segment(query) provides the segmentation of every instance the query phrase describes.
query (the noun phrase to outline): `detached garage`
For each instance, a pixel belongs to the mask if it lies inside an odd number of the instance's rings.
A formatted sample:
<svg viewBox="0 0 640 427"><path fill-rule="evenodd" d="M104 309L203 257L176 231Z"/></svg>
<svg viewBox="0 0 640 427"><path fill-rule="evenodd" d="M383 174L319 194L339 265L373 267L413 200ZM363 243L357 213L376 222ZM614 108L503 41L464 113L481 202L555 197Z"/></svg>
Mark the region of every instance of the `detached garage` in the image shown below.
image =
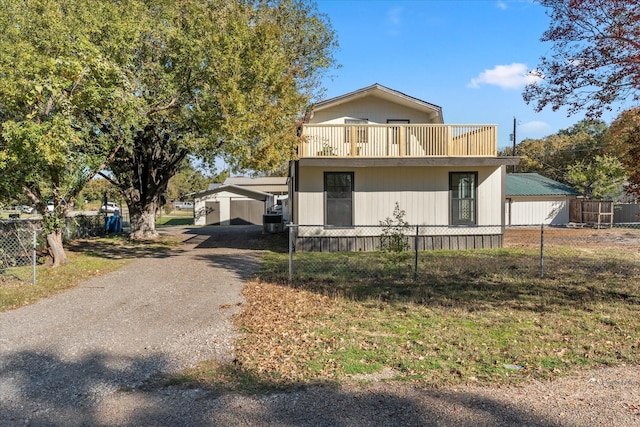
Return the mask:
<svg viewBox="0 0 640 427"><path fill-rule="evenodd" d="M505 225L537 225L541 224L554 225L561 225L570 223L569 212L570 199L576 199L577 193L573 188L535 173L515 173L506 175Z"/></svg>
<svg viewBox="0 0 640 427"><path fill-rule="evenodd" d="M206 191L194 194L194 225L243 225L250 224L263 225L263 214L267 212L267 208L274 204L274 196L268 193L234 185L223 185Z"/></svg>

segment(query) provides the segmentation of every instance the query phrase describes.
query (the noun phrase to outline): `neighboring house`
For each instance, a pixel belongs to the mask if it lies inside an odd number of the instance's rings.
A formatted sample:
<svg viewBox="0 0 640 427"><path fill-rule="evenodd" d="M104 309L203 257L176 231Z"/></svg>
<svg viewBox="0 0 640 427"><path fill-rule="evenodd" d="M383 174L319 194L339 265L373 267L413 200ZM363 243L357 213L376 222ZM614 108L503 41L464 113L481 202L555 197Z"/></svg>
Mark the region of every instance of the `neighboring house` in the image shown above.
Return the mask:
<svg viewBox="0 0 640 427"><path fill-rule="evenodd" d="M503 233L506 165L518 164L518 157L498 157L497 152L497 125L444 125L441 107L377 84L318 103L302 126L303 139L298 148L298 158L290 163L289 178L289 209L291 222L298 225L295 250L371 250L372 234L380 235L380 222L392 217L396 203L406 212L405 221L413 225L436 226L420 228L420 247L464 248L501 246ZM430 236L440 235L437 245Z"/></svg>
<svg viewBox="0 0 640 427"><path fill-rule="evenodd" d="M542 224L553 225L561 225L570 223L570 200L576 198L578 193L571 187L535 173L515 173L506 175L506 187L505 216L507 225L538 225Z"/></svg>
<svg viewBox="0 0 640 427"><path fill-rule="evenodd" d="M263 177L255 178L235 177L226 179L223 184L211 184L208 190L193 194L194 202L194 225L220 225L263 224L263 215L286 196L288 190L286 177Z"/></svg>

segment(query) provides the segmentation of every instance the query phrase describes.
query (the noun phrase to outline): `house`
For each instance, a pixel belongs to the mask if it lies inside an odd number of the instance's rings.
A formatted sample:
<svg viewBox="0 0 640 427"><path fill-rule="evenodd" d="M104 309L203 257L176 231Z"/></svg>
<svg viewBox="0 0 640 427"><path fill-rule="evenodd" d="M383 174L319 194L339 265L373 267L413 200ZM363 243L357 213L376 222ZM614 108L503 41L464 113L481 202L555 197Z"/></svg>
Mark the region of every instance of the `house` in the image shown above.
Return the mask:
<svg viewBox="0 0 640 427"><path fill-rule="evenodd" d="M289 164L289 214L296 231L295 250L367 250L376 248L376 236L380 235L380 222L393 216L395 205L406 212L405 221L415 226L420 225L418 244L421 248L501 247L503 233L506 165L518 164L518 157L501 157L497 155L497 125L444 124L441 107L377 84L346 94L317 103L301 127L302 137L298 149L298 158Z"/></svg>
<svg viewBox="0 0 640 427"><path fill-rule="evenodd" d="M569 224L570 220L570 201L576 198L578 193L571 187L536 173L511 173L506 176L505 216L507 225L538 225L542 224L553 225Z"/></svg>
<svg viewBox="0 0 640 427"><path fill-rule="evenodd" d="M286 177L260 177L256 178L240 177L227 178L222 184L211 184L206 191L193 194L194 202L194 225L235 225L250 224L263 225L263 215L269 211L272 207L282 202L286 197L288 190Z"/></svg>

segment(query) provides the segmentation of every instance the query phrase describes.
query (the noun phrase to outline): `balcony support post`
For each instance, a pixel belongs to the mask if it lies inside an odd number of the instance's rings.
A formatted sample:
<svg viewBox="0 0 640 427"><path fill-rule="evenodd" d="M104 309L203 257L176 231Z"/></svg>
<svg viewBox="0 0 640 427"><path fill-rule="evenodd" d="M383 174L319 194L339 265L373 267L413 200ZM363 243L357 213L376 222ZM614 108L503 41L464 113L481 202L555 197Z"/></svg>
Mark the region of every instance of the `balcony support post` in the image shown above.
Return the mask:
<svg viewBox="0 0 640 427"><path fill-rule="evenodd" d="M357 154L357 146L358 128L355 126L351 126L350 133L350 155L354 158Z"/></svg>

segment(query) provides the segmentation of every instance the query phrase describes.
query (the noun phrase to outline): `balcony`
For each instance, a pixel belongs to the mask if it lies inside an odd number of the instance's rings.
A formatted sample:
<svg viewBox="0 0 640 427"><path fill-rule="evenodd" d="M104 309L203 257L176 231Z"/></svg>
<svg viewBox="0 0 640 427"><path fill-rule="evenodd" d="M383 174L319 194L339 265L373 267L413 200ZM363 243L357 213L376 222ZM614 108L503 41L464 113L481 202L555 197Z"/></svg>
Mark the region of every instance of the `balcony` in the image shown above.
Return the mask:
<svg viewBox="0 0 640 427"><path fill-rule="evenodd" d="M303 128L303 138L298 151L300 158L323 157L357 157L378 158L419 157L497 157L497 125L453 125L419 124L307 124Z"/></svg>

